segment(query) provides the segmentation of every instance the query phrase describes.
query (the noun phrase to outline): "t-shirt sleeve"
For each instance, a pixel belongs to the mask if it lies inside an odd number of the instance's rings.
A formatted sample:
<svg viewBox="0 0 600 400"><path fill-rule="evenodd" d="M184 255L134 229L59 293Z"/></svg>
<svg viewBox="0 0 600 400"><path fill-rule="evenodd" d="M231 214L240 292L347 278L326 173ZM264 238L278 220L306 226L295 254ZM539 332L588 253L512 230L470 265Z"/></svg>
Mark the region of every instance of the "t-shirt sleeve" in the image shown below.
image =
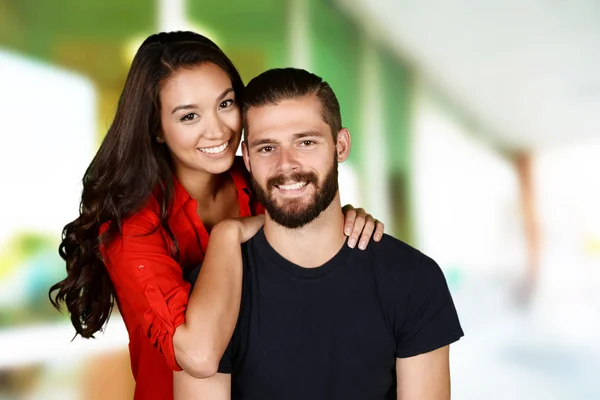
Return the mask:
<svg viewBox="0 0 600 400"><path fill-rule="evenodd" d="M232 373L236 362L238 360L242 341L241 342L242 335L245 339L244 343L247 343L247 318L245 318L244 310L245 296L246 292L243 288L242 297L242 302L236 327L228 345L220 361L218 368L218 373L230 374ZM245 280L243 284L247 284Z"/></svg>
<svg viewBox="0 0 600 400"><path fill-rule="evenodd" d="M234 356L233 355L233 343L235 339L233 337L229 343L224 354L221 359L219 364L218 371L219 373L230 374L232 373L233 367Z"/></svg>
<svg viewBox="0 0 600 400"><path fill-rule="evenodd" d="M405 307L401 307L397 310L400 315L395 318L401 318L402 322L397 324L396 341L396 358L405 358L429 352L445 346L454 342L464 335L460 324L455 306L442 270L435 261L426 256L422 255L411 285L408 292L408 296L405 301Z"/></svg>
<svg viewBox="0 0 600 400"><path fill-rule="evenodd" d="M220 361L218 368L218 373L228 374L232 374L233 370L245 353L248 345L249 327L249 305L251 301L249 296L250 288L249 288L251 279L248 278L251 273L249 269L249 261L247 257L247 244L242 244L242 252L244 272L243 273L241 303L237 323L229 343Z"/></svg>

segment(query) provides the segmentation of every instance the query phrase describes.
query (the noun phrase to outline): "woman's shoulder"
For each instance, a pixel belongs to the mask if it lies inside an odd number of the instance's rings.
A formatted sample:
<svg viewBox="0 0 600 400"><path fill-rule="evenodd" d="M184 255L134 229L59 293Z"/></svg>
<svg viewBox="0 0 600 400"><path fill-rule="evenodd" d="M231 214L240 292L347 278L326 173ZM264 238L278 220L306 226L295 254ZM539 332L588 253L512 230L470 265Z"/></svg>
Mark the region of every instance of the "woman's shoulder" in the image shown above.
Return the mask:
<svg viewBox="0 0 600 400"><path fill-rule="evenodd" d="M149 233L156 229L160 224L160 206L157 200L154 196L151 196L147 202L143 206L140 210L134 213L123 220L121 226L121 230L123 234L135 232L139 233L142 232ZM100 230L101 234L108 230L110 223L106 222L101 225Z"/></svg>

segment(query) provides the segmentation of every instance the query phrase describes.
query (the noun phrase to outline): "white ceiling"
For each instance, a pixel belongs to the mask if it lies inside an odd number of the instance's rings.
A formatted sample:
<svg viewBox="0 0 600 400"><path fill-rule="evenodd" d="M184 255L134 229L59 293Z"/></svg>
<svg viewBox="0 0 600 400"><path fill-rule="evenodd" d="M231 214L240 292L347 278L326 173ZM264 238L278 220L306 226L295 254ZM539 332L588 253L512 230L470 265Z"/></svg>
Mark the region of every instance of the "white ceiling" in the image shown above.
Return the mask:
<svg viewBox="0 0 600 400"><path fill-rule="evenodd" d="M535 148L593 137L600 138L600 0L421 0L417 1L397 0L337 0L339 4L391 43L409 60L414 64L425 79L442 89L451 100L466 110L505 146L515 148Z"/></svg>

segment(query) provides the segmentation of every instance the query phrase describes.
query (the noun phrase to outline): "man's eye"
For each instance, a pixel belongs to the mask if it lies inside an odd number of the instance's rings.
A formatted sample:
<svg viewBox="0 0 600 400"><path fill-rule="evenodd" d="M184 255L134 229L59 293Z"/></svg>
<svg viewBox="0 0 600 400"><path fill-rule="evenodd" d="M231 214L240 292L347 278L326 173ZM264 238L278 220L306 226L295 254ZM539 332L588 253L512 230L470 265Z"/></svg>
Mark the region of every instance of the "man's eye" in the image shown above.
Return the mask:
<svg viewBox="0 0 600 400"><path fill-rule="evenodd" d="M311 140L305 140L301 142L301 145L306 146L310 146L314 144L315 144L315 142Z"/></svg>
<svg viewBox="0 0 600 400"><path fill-rule="evenodd" d="M260 152L266 153L271 152L273 151L273 147L271 146L266 146L259 149L259 153Z"/></svg>

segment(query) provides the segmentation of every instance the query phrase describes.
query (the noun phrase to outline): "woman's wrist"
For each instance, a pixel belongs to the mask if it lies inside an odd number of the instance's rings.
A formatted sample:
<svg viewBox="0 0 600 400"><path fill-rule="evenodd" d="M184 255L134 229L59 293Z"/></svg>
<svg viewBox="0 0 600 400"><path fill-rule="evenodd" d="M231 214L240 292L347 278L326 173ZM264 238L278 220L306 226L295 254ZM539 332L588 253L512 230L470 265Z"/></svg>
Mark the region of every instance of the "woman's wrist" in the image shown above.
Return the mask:
<svg viewBox="0 0 600 400"><path fill-rule="evenodd" d="M210 241L216 240L221 241L235 242L237 244L241 244L243 240L242 234L243 230L243 223L234 219L229 219L220 222L214 226L211 232L210 237Z"/></svg>

